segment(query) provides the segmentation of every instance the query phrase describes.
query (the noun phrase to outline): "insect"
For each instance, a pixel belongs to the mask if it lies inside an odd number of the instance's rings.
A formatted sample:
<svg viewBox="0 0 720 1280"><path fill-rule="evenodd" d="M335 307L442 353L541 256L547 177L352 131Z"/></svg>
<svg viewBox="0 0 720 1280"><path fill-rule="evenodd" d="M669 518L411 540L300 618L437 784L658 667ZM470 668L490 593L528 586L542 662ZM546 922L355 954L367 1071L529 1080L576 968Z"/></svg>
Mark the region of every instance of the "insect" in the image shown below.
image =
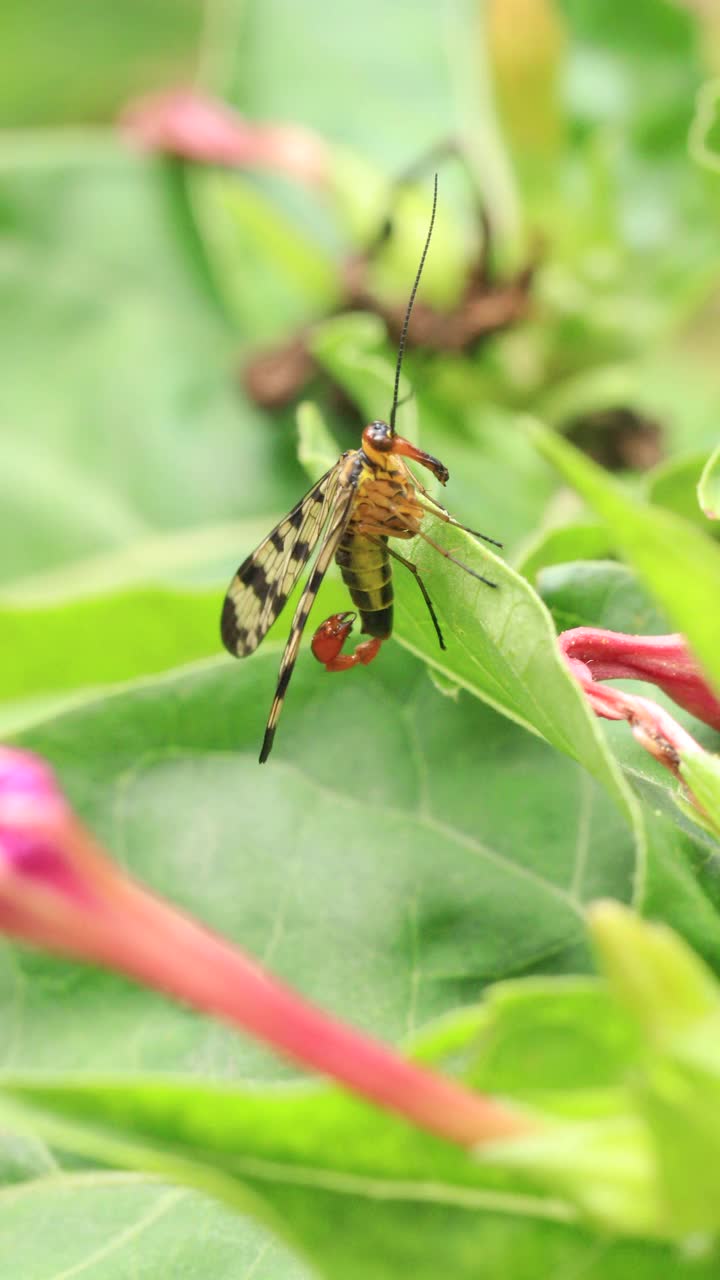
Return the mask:
<svg viewBox="0 0 720 1280"><path fill-rule="evenodd" d="M436 174L430 224L401 331L389 423L378 419L364 427L360 449L346 451L241 565L231 581L222 610L221 633L224 646L237 658L253 653L280 612L318 544L317 559L297 605L283 656L259 759L262 764L268 759L309 612L326 572L335 558L361 619L363 633L370 637L349 654L341 653L356 616L352 611L331 616L316 631L311 645L315 657L331 672L371 663L393 631L392 560L399 562L414 575L431 617L442 650L446 647L430 596L415 564L389 545L388 539L408 540L420 536L441 555L490 587L497 585L462 563L430 537L421 524L428 514L458 528L466 529L428 492L407 466L406 457L429 470L444 485L450 476L444 464L395 433L402 361L412 309L431 239L437 203ZM495 546L502 545L486 535L467 531Z"/></svg>

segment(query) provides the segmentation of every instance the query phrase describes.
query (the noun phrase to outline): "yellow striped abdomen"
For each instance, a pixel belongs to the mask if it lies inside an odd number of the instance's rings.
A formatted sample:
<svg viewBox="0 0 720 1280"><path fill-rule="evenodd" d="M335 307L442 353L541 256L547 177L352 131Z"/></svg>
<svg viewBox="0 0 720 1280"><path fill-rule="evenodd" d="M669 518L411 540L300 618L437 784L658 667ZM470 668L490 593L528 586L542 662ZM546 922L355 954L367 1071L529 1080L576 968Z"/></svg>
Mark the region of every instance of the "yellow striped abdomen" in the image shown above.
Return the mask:
<svg viewBox="0 0 720 1280"><path fill-rule="evenodd" d="M386 639L392 633L393 617L393 592L390 560L385 538L369 537L346 530L336 553L336 560L361 619L363 633Z"/></svg>

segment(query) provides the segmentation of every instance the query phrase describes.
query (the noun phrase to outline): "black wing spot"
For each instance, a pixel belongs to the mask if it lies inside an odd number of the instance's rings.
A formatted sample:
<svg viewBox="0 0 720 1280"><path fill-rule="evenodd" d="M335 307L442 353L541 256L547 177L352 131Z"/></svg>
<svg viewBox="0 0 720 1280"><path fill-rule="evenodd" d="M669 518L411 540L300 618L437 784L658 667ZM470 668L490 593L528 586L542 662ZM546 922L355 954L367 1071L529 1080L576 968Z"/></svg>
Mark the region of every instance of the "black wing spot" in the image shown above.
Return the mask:
<svg viewBox="0 0 720 1280"><path fill-rule="evenodd" d="M237 626L235 606L229 595L224 600L221 619L221 637L224 645L232 654L236 654L246 637L246 632Z"/></svg>
<svg viewBox="0 0 720 1280"><path fill-rule="evenodd" d="M277 552L281 553L284 549L284 539L277 528L269 535L269 541Z"/></svg>
<svg viewBox="0 0 720 1280"><path fill-rule="evenodd" d="M263 597L267 594L269 587L268 579L263 568L257 561L250 559L238 572L238 578L245 586L249 588L259 597Z"/></svg>
<svg viewBox="0 0 720 1280"><path fill-rule="evenodd" d="M299 529L303 522L304 514L302 506L298 506L291 512L287 518L288 524L295 529Z"/></svg>
<svg viewBox="0 0 720 1280"><path fill-rule="evenodd" d="M309 543L303 539L298 539L292 548L291 555L294 560L304 562L308 555L310 550Z"/></svg>

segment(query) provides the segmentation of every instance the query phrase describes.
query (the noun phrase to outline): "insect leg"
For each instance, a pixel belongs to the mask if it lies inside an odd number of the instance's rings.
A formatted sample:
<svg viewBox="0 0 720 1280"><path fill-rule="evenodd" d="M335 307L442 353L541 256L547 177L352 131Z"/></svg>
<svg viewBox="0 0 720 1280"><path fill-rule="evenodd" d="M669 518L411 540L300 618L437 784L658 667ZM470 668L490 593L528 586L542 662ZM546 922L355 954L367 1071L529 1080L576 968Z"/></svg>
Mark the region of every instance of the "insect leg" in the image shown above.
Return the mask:
<svg viewBox="0 0 720 1280"><path fill-rule="evenodd" d="M452 562L469 574L481 581L486 585L492 588L496 588L497 584L488 579L460 561L447 550L435 542L420 528L418 535L444 557Z"/></svg>
<svg viewBox="0 0 720 1280"><path fill-rule="evenodd" d="M440 626L430 597L424 582L416 565L411 561L387 545L387 550L390 555L405 566L413 575L421 591L431 617L438 638L440 649L445 651L446 647Z"/></svg>
<svg viewBox="0 0 720 1280"><path fill-rule="evenodd" d="M426 489L413 474L412 479L417 489L432 504L431 508L425 503L421 503L425 510L437 518L474 536L498 548L502 548L502 543L478 531L471 529L457 521Z"/></svg>

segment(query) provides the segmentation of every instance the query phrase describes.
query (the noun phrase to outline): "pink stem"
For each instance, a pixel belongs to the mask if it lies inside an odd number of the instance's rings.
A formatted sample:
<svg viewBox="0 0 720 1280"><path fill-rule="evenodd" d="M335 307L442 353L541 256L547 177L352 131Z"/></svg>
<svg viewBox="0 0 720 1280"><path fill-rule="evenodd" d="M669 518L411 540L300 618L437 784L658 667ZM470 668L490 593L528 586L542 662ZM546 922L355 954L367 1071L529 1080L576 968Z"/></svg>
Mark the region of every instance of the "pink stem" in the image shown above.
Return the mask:
<svg viewBox="0 0 720 1280"><path fill-rule="evenodd" d="M464 1146L515 1136L530 1130L529 1121L435 1072L407 1061L379 1042L330 1017L269 974L246 954L121 874L78 821L68 814L63 825L63 854L83 892L64 887L59 900L58 887L44 876L36 883L25 883L11 894L12 872L0 886L0 927L40 946L98 963L121 972L251 1033L298 1063L324 1073L375 1104L395 1112L417 1126ZM39 833L40 846L47 846L47 833Z"/></svg>

